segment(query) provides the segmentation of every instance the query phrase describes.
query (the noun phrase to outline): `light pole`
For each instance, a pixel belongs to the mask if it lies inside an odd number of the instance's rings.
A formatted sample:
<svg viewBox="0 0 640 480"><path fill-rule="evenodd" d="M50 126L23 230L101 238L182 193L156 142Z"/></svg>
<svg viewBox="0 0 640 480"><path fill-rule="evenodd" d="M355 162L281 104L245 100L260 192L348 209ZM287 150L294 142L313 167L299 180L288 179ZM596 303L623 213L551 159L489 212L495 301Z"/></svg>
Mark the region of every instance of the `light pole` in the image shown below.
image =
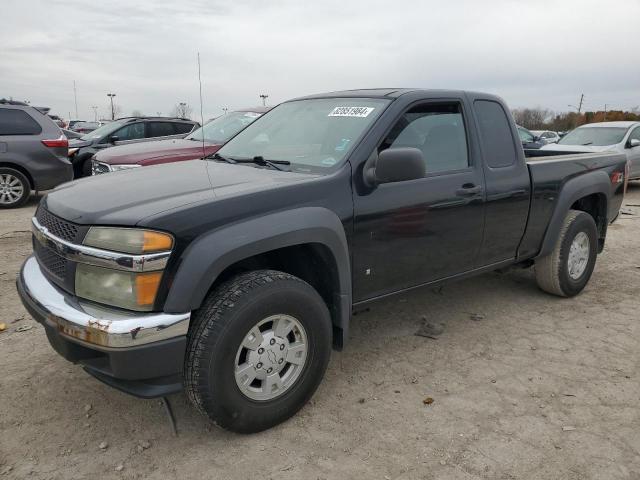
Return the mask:
<svg viewBox="0 0 640 480"><path fill-rule="evenodd" d="M266 94L262 94L260 95L259 95L262 100L263 104L263 106L266 106L266 99L270 96Z"/></svg>
<svg viewBox="0 0 640 480"><path fill-rule="evenodd" d="M91 106L92 110L93 108L94 114L94 122L97 122L97 112L98 106Z"/></svg>
<svg viewBox="0 0 640 480"><path fill-rule="evenodd" d="M224 113L222 114L226 115L228 111L228 107L223 107L222 109Z"/></svg>
<svg viewBox="0 0 640 480"><path fill-rule="evenodd" d="M186 109L187 103L185 102L179 102L180 110L178 113L180 118L182 118L186 117Z"/></svg>
<svg viewBox="0 0 640 480"><path fill-rule="evenodd" d="M113 97L117 96L115 95L117 94L109 93L106 95L110 98L111 106L112 120L115 120L115 114L114 110Z"/></svg>

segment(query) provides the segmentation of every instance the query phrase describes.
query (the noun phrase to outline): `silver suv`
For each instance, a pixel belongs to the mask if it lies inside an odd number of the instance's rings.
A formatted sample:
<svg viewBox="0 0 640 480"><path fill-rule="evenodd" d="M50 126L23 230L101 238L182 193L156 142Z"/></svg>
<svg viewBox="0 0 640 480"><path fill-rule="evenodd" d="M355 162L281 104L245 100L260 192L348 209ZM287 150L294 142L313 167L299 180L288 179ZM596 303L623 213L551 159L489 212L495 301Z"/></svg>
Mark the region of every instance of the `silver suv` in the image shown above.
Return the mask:
<svg viewBox="0 0 640 480"><path fill-rule="evenodd" d="M0 99L0 208L14 208L22 205L28 200L31 190L38 191L47 190L73 179L73 168L68 158L68 140L57 125L46 115L37 109L21 102Z"/></svg>

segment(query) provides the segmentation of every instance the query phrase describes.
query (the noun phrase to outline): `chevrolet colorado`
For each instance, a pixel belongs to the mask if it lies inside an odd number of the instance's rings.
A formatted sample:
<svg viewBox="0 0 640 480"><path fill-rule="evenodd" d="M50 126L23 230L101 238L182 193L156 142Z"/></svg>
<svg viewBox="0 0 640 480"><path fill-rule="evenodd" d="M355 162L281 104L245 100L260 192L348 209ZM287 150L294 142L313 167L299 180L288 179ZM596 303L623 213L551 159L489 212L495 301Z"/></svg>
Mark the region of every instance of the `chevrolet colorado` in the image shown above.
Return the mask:
<svg viewBox="0 0 640 480"><path fill-rule="evenodd" d="M540 288L558 296L575 296L586 286L604 244L608 225L617 217L626 186L626 157L616 153L546 156L527 160L508 109L499 97L473 92L399 89L375 89L315 95L285 102L250 124L210 158L157 166L89 178L67 184L44 196L32 221L34 255L25 261L16 284L26 309L44 326L53 349L108 385L141 397L159 397L184 389L195 407L223 427L238 432L257 432L290 418L313 395L325 372L332 347L341 350L347 338L352 312L374 301L417 287L432 286L513 265L533 267Z"/></svg>

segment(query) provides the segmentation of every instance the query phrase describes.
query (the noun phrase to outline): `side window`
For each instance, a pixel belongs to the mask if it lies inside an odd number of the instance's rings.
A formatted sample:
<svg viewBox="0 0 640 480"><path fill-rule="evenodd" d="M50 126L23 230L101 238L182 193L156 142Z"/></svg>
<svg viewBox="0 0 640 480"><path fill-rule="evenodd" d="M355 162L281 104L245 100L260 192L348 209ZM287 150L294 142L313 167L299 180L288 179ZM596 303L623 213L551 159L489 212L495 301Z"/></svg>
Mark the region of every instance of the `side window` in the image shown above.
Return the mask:
<svg viewBox="0 0 640 480"><path fill-rule="evenodd" d="M514 143L510 125L507 115L501 105L497 102L486 100L479 100L474 102L474 108L479 127L480 139L485 160L488 166L494 168L506 167L514 164L517 155Z"/></svg>
<svg viewBox="0 0 640 480"><path fill-rule="evenodd" d="M636 139L636 140L640 140L640 127L636 127L629 137L629 140Z"/></svg>
<svg viewBox="0 0 640 480"><path fill-rule="evenodd" d="M21 110L14 109L0 108L0 135L36 135L41 133L42 129L38 123L27 113Z"/></svg>
<svg viewBox="0 0 640 480"><path fill-rule="evenodd" d="M520 138L522 142L533 142L534 137L533 136L533 135L526 130L522 128L518 128L518 133Z"/></svg>
<svg viewBox="0 0 640 480"><path fill-rule="evenodd" d="M388 148L412 147L421 150L424 156L427 173L464 169L469 166L468 153L464 123L460 105L456 103L448 104L426 104L415 107L405 113L396 124L379 148L379 152Z"/></svg>
<svg viewBox="0 0 640 480"><path fill-rule="evenodd" d="M187 123L173 123L173 127L175 131L175 134L184 134L188 133L192 131L194 127L194 125Z"/></svg>
<svg viewBox="0 0 640 480"><path fill-rule="evenodd" d="M112 134L113 136L117 136L119 141L138 139L145 138L144 123L142 122L138 122L127 125L121 128Z"/></svg>
<svg viewBox="0 0 640 480"><path fill-rule="evenodd" d="M175 135L172 122L147 122L147 138Z"/></svg>

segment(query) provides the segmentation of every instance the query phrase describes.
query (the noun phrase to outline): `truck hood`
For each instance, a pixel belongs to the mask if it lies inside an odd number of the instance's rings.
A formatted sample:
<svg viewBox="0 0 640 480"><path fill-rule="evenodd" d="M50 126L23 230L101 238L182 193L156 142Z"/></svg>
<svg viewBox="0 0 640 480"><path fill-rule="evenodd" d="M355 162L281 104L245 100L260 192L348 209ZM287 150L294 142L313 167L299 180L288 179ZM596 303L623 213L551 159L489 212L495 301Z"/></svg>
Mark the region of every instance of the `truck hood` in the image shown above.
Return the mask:
<svg viewBox="0 0 640 480"><path fill-rule="evenodd" d="M112 165L121 164L137 164L146 165L156 163L160 160L174 159L178 160L197 159L215 152L220 148L220 145L208 143L204 143L204 156L203 153L203 143L197 141L181 139L169 139L165 140L143 142L126 145L117 146L98 152L94 158L98 161Z"/></svg>
<svg viewBox="0 0 640 480"><path fill-rule="evenodd" d="M60 217L79 224L134 226L146 217L190 204L235 195L246 195L256 191L273 188L315 177L311 174L278 171L244 165L235 165L207 160L193 160L123 171L83 178L63 185L48 194L42 202L50 212Z"/></svg>
<svg viewBox="0 0 640 480"><path fill-rule="evenodd" d="M565 151L569 152L584 153L596 153L608 151L617 151L616 145L597 146L579 145L550 144L549 144L547 144L540 149L542 150Z"/></svg>

